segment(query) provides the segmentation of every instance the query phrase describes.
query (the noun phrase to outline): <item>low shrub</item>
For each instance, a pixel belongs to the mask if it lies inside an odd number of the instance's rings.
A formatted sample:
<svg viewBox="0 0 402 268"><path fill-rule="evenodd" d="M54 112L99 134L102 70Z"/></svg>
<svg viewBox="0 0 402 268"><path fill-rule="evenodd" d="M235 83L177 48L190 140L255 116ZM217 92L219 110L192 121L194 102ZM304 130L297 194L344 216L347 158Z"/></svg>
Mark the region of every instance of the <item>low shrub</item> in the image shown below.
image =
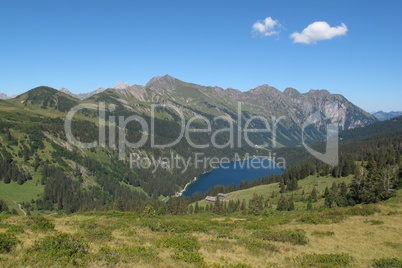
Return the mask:
<svg viewBox="0 0 402 268"><path fill-rule="evenodd" d="M371 205L367 205L363 206L357 206L349 207L343 211L345 215L356 216L368 216L372 215L376 213L380 213L381 211L380 209L375 206Z"/></svg>
<svg viewBox="0 0 402 268"><path fill-rule="evenodd" d="M112 232L112 230L108 229L89 229L82 232L82 236L91 241L109 241L113 239Z"/></svg>
<svg viewBox="0 0 402 268"><path fill-rule="evenodd" d="M24 259L28 264L35 264L39 263L44 264L59 264L63 265L68 264L77 265L81 265L88 260L88 243L82 239L72 235L66 234L58 234L53 236L48 236L40 240L35 242L33 246L27 250Z"/></svg>
<svg viewBox="0 0 402 268"><path fill-rule="evenodd" d="M380 220L367 220L363 222L373 225L380 225L384 224L384 222Z"/></svg>
<svg viewBox="0 0 402 268"><path fill-rule="evenodd" d="M6 231L6 233L15 234L21 234L25 232L23 227L19 225L11 225Z"/></svg>
<svg viewBox="0 0 402 268"><path fill-rule="evenodd" d="M98 255L98 259L104 261L108 264L116 265L117 263L121 262L123 263L134 262L138 264L139 262L152 263L159 260L157 251L154 247L138 246L125 246L117 248L112 248L108 246L104 246L99 249Z"/></svg>
<svg viewBox="0 0 402 268"><path fill-rule="evenodd" d="M382 258L380 259L376 259L372 261L373 267L376 268L401 268L402 266L402 259L394 258Z"/></svg>
<svg viewBox="0 0 402 268"><path fill-rule="evenodd" d="M33 230L46 231L50 231L54 230L55 225L49 219L42 216L29 216L27 220L27 226L31 228Z"/></svg>
<svg viewBox="0 0 402 268"><path fill-rule="evenodd" d="M206 263L203 258L199 253L200 245L198 241L195 237L190 236L178 235L168 237L160 240L156 243L160 246L173 249L174 253L173 258L175 259L184 261L184 262L193 264L197 266L202 266Z"/></svg>
<svg viewBox="0 0 402 268"><path fill-rule="evenodd" d="M211 267L216 268L252 268L252 266L243 263L231 264L225 263L227 264L219 264L215 263L211 265L213 266ZM269 267L271 267L270 265Z"/></svg>
<svg viewBox="0 0 402 268"><path fill-rule="evenodd" d="M15 236L15 235L8 233L0 233L0 253L7 253L11 252L14 247L19 243L19 241Z"/></svg>
<svg viewBox="0 0 402 268"><path fill-rule="evenodd" d="M305 231L298 229L294 230L267 230L254 233L253 236L264 240L283 242L288 242L295 245L304 245L308 243L308 239L306 235Z"/></svg>
<svg viewBox="0 0 402 268"><path fill-rule="evenodd" d="M313 231L311 234L314 236L319 237L324 237L333 236L336 234L332 231Z"/></svg>
<svg viewBox="0 0 402 268"><path fill-rule="evenodd" d="M177 233L200 232L207 232L209 228L205 222L191 221L187 221L174 218L175 219L167 219L147 218L143 218L142 225L148 228L154 232L166 232Z"/></svg>
<svg viewBox="0 0 402 268"><path fill-rule="evenodd" d="M302 267L318 267L322 268L343 267L348 267L352 261L352 257L349 254L343 253L339 254L313 254L303 255L298 261Z"/></svg>
<svg viewBox="0 0 402 268"><path fill-rule="evenodd" d="M330 223L330 221L322 216L323 215L319 215L316 213L311 213L304 215L299 218L298 221L303 223L310 224L315 224L313 225L322 224L326 224Z"/></svg>
<svg viewBox="0 0 402 268"><path fill-rule="evenodd" d="M252 253L258 253L265 252L263 253L270 252L279 252L279 250L276 246L261 239L253 237L246 237L239 240L237 241L241 244L249 251Z"/></svg>
<svg viewBox="0 0 402 268"><path fill-rule="evenodd" d="M191 236L178 235L174 235L169 237L158 240L157 244L163 247L176 249L182 251L197 251L200 249L200 245L198 241L195 237Z"/></svg>

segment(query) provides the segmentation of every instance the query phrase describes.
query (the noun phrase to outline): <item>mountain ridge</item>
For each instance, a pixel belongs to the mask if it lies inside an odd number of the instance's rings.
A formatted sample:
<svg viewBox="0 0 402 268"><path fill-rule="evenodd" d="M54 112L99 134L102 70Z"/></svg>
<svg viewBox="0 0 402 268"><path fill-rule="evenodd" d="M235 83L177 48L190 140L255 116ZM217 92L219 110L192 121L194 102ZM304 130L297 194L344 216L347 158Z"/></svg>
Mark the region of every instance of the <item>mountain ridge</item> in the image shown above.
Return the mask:
<svg viewBox="0 0 402 268"><path fill-rule="evenodd" d="M371 114L378 119L378 120L383 121L391 119L402 115L402 111L393 111L389 112L377 111L379 112L375 112Z"/></svg>

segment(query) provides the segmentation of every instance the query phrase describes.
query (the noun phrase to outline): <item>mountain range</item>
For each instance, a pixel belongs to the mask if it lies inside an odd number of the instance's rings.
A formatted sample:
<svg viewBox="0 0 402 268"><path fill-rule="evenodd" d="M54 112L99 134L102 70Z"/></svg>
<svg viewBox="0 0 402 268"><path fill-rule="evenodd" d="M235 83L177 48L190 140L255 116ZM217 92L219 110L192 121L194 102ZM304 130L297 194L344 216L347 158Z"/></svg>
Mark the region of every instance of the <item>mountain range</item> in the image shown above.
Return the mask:
<svg viewBox="0 0 402 268"><path fill-rule="evenodd" d="M143 102L148 103L158 102L160 99L169 102L174 102L182 108L194 106L196 110L209 113L213 110L212 114L227 115L226 111L237 112L237 102L241 102L245 108L253 113L267 117L274 117L287 116L287 120L300 126L309 115L318 110L323 111L324 106L336 101L339 105L339 118L338 122L342 129L349 129L366 125L376 121L374 117L351 103L341 95L335 94L331 94L325 90L311 90L306 93L301 93L292 88L287 88L282 92L275 88L268 85L262 85L248 91L244 92L231 88L225 89L218 87L207 87L181 81L168 75L161 77L154 77L145 86L137 85L132 85L122 82L117 83L114 88L108 88L106 94L116 97L127 105L136 104ZM75 94L65 88L60 88L61 92L80 100L84 100L97 95L105 91L107 89L101 88L88 93ZM391 118L395 113L390 113L386 115L382 111L374 114L380 121L383 118ZM1 92L0 99L6 99L11 98Z"/></svg>
<svg viewBox="0 0 402 268"><path fill-rule="evenodd" d="M402 111L395 111L387 112L379 111L371 114L376 117L378 120L383 121L387 120L400 116L402 116Z"/></svg>
<svg viewBox="0 0 402 268"><path fill-rule="evenodd" d="M92 91L88 93L81 93L77 94L73 93L67 89L65 88L61 88L60 91L77 99L83 100L88 98L99 93L103 92L106 89L104 88L100 88L96 90Z"/></svg>
<svg viewBox="0 0 402 268"><path fill-rule="evenodd" d="M309 119L316 123L304 129L304 139L306 143L315 143L327 139L327 123L337 123L341 129L352 129L378 122L376 118L350 102L345 97L322 90L311 90L306 93L301 93L290 87L282 92L268 85L262 85L246 92L242 92L231 88L226 89L189 83L167 75L153 78L145 85L131 85L124 83L118 83L115 88L101 89L86 95L75 95L65 89L59 90L43 86L32 89L14 98L0 101L0 155L7 156L4 163L14 163L12 167L22 183L28 178L41 181L45 174L58 174L77 182L82 189L95 191L97 200L104 200L118 192L133 195L132 188L151 196L168 196L178 191L196 176L209 170L211 167L199 166L192 162L185 170L170 168L155 171L129 167L130 154L135 154L151 159L171 158L178 159L194 159L194 154L199 153L207 157L232 157L236 154L265 155L276 148L296 147L302 144L303 123L313 114L318 115ZM126 130L123 134L127 142L135 143L145 136L146 140L142 147L134 148L124 148L125 161L119 161L121 152L115 149L119 145L118 136L120 129L115 129L116 137L107 135L105 143L109 146L90 148L80 148L69 143L64 124L67 114L72 108L80 104L93 104L97 105L102 102L111 109L106 111L107 126L106 133L113 133L110 129L117 124L109 120L139 115L149 127L154 123L155 129L150 133L138 122L126 123ZM86 143L99 140L98 112L90 109L84 109L76 114L72 123L72 134L79 141ZM202 129L211 128L207 132L187 134L190 138L183 138L170 148L153 148L151 141L153 137L155 144L169 144L176 141L181 132L183 120L186 125L191 124L191 128ZM247 134L252 144L245 142L244 132L246 128L253 131ZM188 139L194 144L207 145L206 148L195 148ZM330 119L320 120L319 115L329 114ZM159 104L151 118L152 104ZM221 131L231 127L236 130L232 135L227 131ZM214 139L219 146L208 146ZM267 123L270 131L260 132L254 130L267 129ZM241 147L234 141L242 140ZM263 148L254 145L268 145Z"/></svg>

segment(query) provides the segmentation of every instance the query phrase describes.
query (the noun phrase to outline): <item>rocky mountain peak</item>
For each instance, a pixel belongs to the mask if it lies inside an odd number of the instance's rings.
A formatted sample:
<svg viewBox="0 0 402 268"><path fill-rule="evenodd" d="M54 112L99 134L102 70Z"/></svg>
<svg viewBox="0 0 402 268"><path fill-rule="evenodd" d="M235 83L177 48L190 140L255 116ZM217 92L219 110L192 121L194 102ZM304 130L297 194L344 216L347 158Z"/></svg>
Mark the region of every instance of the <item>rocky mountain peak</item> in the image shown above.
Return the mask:
<svg viewBox="0 0 402 268"><path fill-rule="evenodd" d="M131 86L129 85L131 84L129 84L125 82L117 82L115 85L115 89L119 90L126 89Z"/></svg>
<svg viewBox="0 0 402 268"><path fill-rule="evenodd" d="M283 93L287 96L297 96L301 95L301 93L295 89L290 87L288 88L286 88Z"/></svg>
<svg viewBox="0 0 402 268"><path fill-rule="evenodd" d="M179 80L168 75L164 75L166 76L157 76L152 78L145 86L145 87L155 91L158 92L167 92L167 93L175 91L175 85Z"/></svg>
<svg viewBox="0 0 402 268"><path fill-rule="evenodd" d="M4 99L8 99L9 98L6 94L2 93L0 93L0 100Z"/></svg>
<svg viewBox="0 0 402 268"><path fill-rule="evenodd" d="M248 92L252 94L273 94L275 95L282 94L279 90L266 84L259 86L249 91Z"/></svg>

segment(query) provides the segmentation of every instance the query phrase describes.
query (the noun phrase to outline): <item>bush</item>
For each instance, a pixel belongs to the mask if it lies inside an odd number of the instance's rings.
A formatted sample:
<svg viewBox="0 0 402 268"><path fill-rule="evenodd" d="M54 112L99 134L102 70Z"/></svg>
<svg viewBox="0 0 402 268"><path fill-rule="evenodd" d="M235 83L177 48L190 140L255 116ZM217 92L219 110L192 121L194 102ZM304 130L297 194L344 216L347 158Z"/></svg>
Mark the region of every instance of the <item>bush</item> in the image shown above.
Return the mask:
<svg viewBox="0 0 402 268"><path fill-rule="evenodd" d="M224 263L226 264L219 264L215 263L211 266L214 268L251 268L253 267L247 264L242 263L232 264Z"/></svg>
<svg viewBox="0 0 402 268"><path fill-rule="evenodd" d="M271 230L261 231L253 234L255 238L256 237L265 240L283 242L287 242L291 243L295 245L304 245L308 243L308 239L306 235L305 231L298 229L296 230L281 230L277 231Z"/></svg>
<svg viewBox="0 0 402 268"><path fill-rule="evenodd" d="M402 259L394 258L380 258L382 259L377 259L373 260L373 267L378 268L398 268L402 267Z"/></svg>
<svg viewBox="0 0 402 268"><path fill-rule="evenodd" d="M332 231L313 231L312 234L313 236L320 237L334 236L336 234Z"/></svg>
<svg viewBox="0 0 402 268"><path fill-rule="evenodd" d="M316 213L309 213L309 214L301 216L298 221L304 223L317 225L318 224L326 224L331 222L327 219L321 216Z"/></svg>
<svg viewBox="0 0 402 268"><path fill-rule="evenodd" d="M55 264L70 264L79 266L87 261L88 251L88 244L81 239L71 235L67 234L58 234L54 236L50 236L46 237L41 240L35 242L33 246L26 251L25 261L29 263L46 263L54 265Z"/></svg>
<svg viewBox="0 0 402 268"><path fill-rule="evenodd" d="M27 225L32 229L35 230L46 231L50 231L54 230L55 225L47 218L46 218L42 216L29 216L27 221Z"/></svg>
<svg viewBox="0 0 402 268"><path fill-rule="evenodd" d="M248 250L252 253L258 253L265 252L263 253L270 252L279 252L279 250L276 246L265 241L261 239L251 237L248 237L237 240Z"/></svg>
<svg viewBox="0 0 402 268"><path fill-rule="evenodd" d="M159 245L167 248L171 248L174 250L174 254L173 258L176 259L181 260L187 263L195 264L196 265L201 266L205 264L203 257L199 254L198 250L200 249L200 245L198 241L195 237L189 236L179 235L169 237L159 240L158 243Z"/></svg>
<svg viewBox="0 0 402 268"><path fill-rule="evenodd" d="M184 221L176 218L172 219L168 219L162 218L164 219L150 218L143 218L142 223L143 226L148 228L154 232L166 232L177 233L200 232L207 232L208 228L207 224L203 222L193 221Z"/></svg>
<svg viewBox="0 0 402 268"><path fill-rule="evenodd" d="M126 263L130 262L134 262L138 264L139 260L147 263L152 263L159 260L157 251L154 247L138 246L125 246L118 248L112 248L108 246L104 246L99 249L98 255L98 259L105 261L109 264L115 265L120 262Z"/></svg>
<svg viewBox="0 0 402 268"><path fill-rule="evenodd" d="M339 254L310 254L302 256L300 260L299 261L302 267L318 267L322 268L343 267L349 267L351 260L352 262L352 258L349 254L343 253Z"/></svg>
<svg viewBox="0 0 402 268"><path fill-rule="evenodd" d="M191 236L177 235L173 236L172 236L159 240L157 244L164 247L176 249L180 251L197 251L200 249L200 245L198 241L195 237Z"/></svg>
<svg viewBox="0 0 402 268"><path fill-rule="evenodd" d="M356 206L348 208L344 211L346 215L357 216L368 216L372 215L376 213L380 213L381 211L380 209L372 205L366 205L364 206Z"/></svg>
<svg viewBox="0 0 402 268"><path fill-rule="evenodd" d="M368 223L372 225L380 225L384 224L384 222L380 220L367 220L363 222Z"/></svg>
<svg viewBox="0 0 402 268"><path fill-rule="evenodd" d="M82 232L82 236L91 241L109 241L113 239L112 234L112 230L105 228L107 229L88 229Z"/></svg>
<svg viewBox="0 0 402 268"><path fill-rule="evenodd" d="M19 225L11 225L6 231L6 233L13 234L21 234L25 232L23 227Z"/></svg>
<svg viewBox="0 0 402 268"><path fill-rule="evenodd" d="M19 241L15 236L15 235L7 233L0 233L0 253L8 253L16 246Z"/></svg>

